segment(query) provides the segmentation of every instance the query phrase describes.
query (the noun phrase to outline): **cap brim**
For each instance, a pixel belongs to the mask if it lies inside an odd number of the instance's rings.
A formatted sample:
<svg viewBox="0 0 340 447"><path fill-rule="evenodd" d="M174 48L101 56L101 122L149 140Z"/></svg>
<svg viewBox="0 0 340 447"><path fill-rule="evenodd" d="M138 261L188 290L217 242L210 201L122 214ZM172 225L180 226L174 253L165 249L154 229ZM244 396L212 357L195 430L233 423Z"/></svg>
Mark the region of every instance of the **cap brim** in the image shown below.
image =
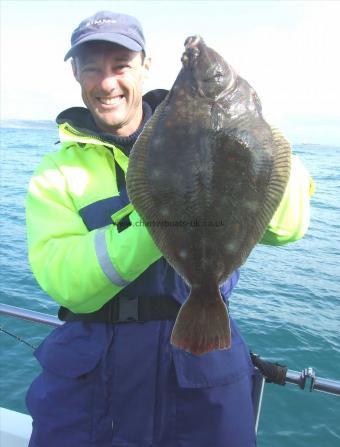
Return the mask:
<svg viewBox="0 0 340 447"><path fill-rule="evenodd" d="M77 49L83 44L87 42L97 41L101 41L113 43L120 45L132 51L138 52L144 50L142 46L134 40L126 36L119 34L112 34L114 33L107 34L103 33L99 33L94 36L89 36L82 39L73 46L66 54L64 58L64 62L68 59L73 56Z"/></svg>

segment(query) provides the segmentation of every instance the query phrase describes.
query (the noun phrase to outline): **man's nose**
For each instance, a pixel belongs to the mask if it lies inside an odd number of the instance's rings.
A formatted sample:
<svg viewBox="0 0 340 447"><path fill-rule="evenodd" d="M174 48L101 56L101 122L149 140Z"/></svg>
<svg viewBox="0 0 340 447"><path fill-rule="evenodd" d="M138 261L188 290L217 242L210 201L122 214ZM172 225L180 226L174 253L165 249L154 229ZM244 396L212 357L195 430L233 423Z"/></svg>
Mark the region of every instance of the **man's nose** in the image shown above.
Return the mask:
<svg viewBox="0 0 340 447"><path fill-rule="evenodd" d="M100 82L101 89L105 92L108 93L114 90L117 86L117 80L115 75L111 72L104 72Z"/></svg>

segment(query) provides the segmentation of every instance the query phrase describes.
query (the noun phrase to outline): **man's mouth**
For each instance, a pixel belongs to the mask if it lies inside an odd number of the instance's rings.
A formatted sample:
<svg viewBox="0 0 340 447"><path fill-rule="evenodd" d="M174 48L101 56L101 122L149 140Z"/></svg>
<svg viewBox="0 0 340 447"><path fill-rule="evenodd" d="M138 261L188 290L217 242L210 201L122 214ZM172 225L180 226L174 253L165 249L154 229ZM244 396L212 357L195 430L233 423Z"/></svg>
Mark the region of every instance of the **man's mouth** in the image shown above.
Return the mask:
<svg viewBox="0 0 340 447"><path fill-rule="evenodd" d="M98 97L96 98L102 105L107 106L114 106L120 104L124 97L123 95L118 95L120 96L110 97Z"/></svg>

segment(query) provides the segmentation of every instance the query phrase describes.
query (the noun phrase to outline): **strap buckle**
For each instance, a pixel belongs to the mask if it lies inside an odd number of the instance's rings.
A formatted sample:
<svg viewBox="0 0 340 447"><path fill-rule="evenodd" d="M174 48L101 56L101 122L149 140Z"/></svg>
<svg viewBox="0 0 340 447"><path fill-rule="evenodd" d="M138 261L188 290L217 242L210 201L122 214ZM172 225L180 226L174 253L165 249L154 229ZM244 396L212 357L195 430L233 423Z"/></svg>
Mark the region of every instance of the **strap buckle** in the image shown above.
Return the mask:
<svg viewBox="0 0 340 447"><path fill-rule="evenodd" d="M112 300L113 307L113 311L111 314L113 323L120 323L139 322L143 322L139 318L139 297L130 297L121 295L116 299Z"/></svg>

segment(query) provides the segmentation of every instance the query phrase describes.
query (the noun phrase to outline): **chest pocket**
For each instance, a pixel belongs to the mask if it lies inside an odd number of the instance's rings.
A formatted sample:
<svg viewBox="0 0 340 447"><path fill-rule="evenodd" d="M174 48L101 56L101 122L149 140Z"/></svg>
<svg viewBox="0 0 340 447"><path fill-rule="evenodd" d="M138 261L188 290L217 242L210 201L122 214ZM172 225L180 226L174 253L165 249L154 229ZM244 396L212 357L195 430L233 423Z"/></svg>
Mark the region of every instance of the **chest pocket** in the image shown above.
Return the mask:
<svg viewBox="0 0 340 447"><path fill-rule="evenodd" d="M178 384L180 388L206 388L230 384L235 382L244 376L253 374L254 369L250 359L249 350L234 320L230 318L232 338L232 345L230 349L226 350L218 350L207 353L200 356L196 356L175 347L172 347L173 358L175 367Z"/></svg>
<svg viewBox="0 0 340 447"><path fill-rule="evenodd" d="M112 334L112 330L106 325L99 323L84 323L79 321L67 323L53 330L43 342L39 345L34 354L42 368L60 376L72 378L78 377L89 372L94 369L99 362L111 342Z"/></svg>

